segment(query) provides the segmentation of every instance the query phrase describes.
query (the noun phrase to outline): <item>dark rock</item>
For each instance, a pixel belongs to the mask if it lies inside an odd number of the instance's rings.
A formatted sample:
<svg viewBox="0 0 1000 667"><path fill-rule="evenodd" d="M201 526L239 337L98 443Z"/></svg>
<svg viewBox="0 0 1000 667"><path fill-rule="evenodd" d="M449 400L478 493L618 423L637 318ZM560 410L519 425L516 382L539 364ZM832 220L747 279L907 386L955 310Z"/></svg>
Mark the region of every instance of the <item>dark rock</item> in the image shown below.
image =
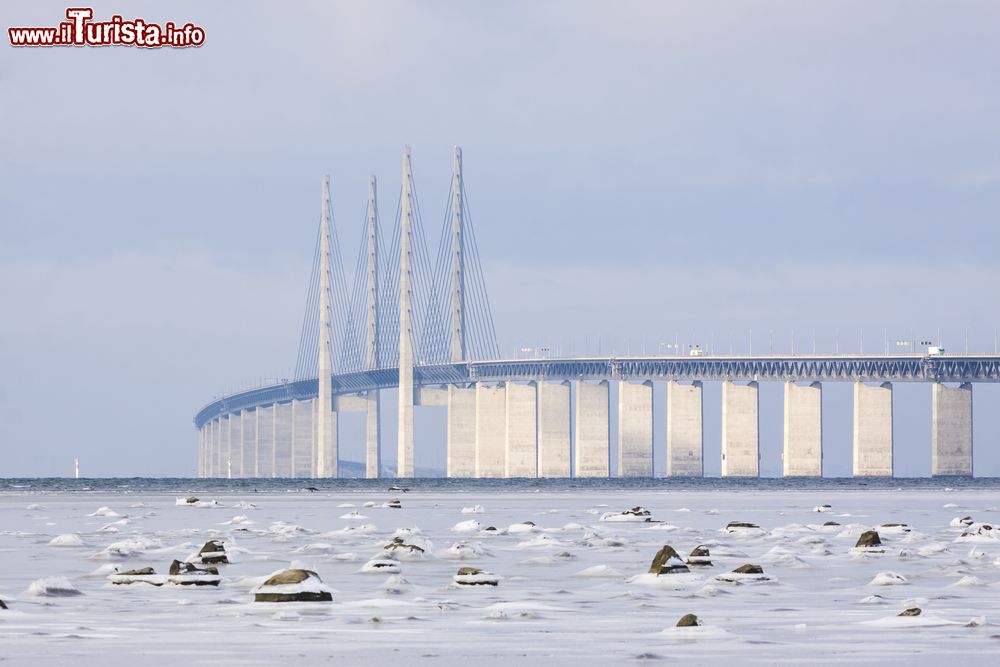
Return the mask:
<svg viewBox="0 0 1000 667"><path fill-rule="evenodd" d="M922 611L918 606L913 608L909 608L905 610L898 614L898 616L909 617L921 616Z"/></svg>
<svg viewBox="0 0 1000 667"><path fill-rule="evenodd" d="M698 618L695 614L688 613L680 618L677 623L675 627L690 627L699 626L700 622Z"/></svg>
<svg viewBox="0 0 1000 667"><path fill-rule="evenodd" d="M411 489L402 487L395 485L388 487L388 492L410 492L408 491Z"/></svg>
<svg viewBox="0 0 1000 667"><path fill-rule="evenodd" d="M477 568L465 566L459 569L457 573L453 579L456 584L466 586L497 586L500 580L490 573L484 572Z"/></svg>
<svg viewBox="0 0 1000 667"><path fill-rule="evenodd" d="M834 521L828 521L823 524L823 526L838 526L842 525L838 522Z"/></svg>
<svg viewBox="0 0 1000 667"><path fill-rule="evenodd" d="M271 576L258 590L255 594L255 602L325 602L332 601L332 594L328 591L323 590L287 592L260 590L272 586L277 586L301 583L313 578L317 583L322 584L319 576L313 571L301 569L288 569Z"/></svg>
<svg viewBox="0 0 1000 667"><path fill-rule="evenodd" d="M216 566L209 566L202 568L190 563L173 560L169 569L169 575L174 576L188 574L205 574L218 576L219 572Z"/></svg>
<svg viewBox="0 0 1000 667"><path fill-rule="evenodd" d="M855 546L857 548L870 548L883 546L878 532L873 530L863 532L859 538Z"/></svg>
<svg viewBox="0 0 1000 667"><path fill-rule="evenodd" d="M757 524L750 523L748 522L732 521L727 524L726 529L739 528L760 528Z"/></svg>
<svg viewBox="0 0 1000 667"><path fill-rule="evenodd" d="M490 526L486 528L485 527L484 531L491 532L497 532L498 529L494 526Z"/></svg>
<svg viewBox="0 0 1000 667"><path fill-rule="evenodd" d="M686 562L687 566L711 566L710 553L709 548L704 545L699 545L692 550Z"/></svg>
<svg viewBox="0 0 1000 667"><path fill-rule="evenodd" d="M309 486L304 488L305 491L314 492L318 492L319 490L318 488L313 486Z"/></svg>
<svg viewBox="0 0 1000 667"><path fill-rule="evenodd" d="M155 575L155 570L151 567L146 567L144 568L136 569L118 573L116 573L120 576L134 576Z"/></svg>
<svg viewBox="0 0 1000 667"><path fill-rule="evenodd" d="M763 569L760 565L752 564L745 564L733 570L733 573L742 574L764 574Z"/></svg>
<svg viewBox="0 0 1000 667"><path fill-rule="evenodd" d="M473 567L466 566L460 568L457 573L458 576L477 575L483 573L480 569Z"/></svg>
<svg viewBox="0 0 1000 667"><path fill-rule="evenodd" d="M223 542L219 540L209 540L201 549L198 554L203 564L228 564L229 562Z"/></svg>
<svg viewBox="0 0 1000 667"><path fill-rule="evenodd" d="M394 498L387 503L387 508L393 508L398 509L402 507L401 502L398 498Z"/></svg>
<svg viewBox="0 0 1000 667"><path fill-rule="evenodd" d="M311 570L299 569L286 569L272 576L264 582L263 586L270 586L285 585L301 583L312 577L318 578L317 573Z"/></svg>
<svg viewBox="0 0 1000 667"><path fill-rule="evenodd" d="M664 545L655 555L648 572L656 575L682 573L691 571L683 562L673 547L669 545Z"/></svg>
<svg viewBox="0 0 1000 667"><path fill-rule="evenodd" d="M1 599L0 600L0 609L8 609L8 607L5 602Z"/></svg>
<svg viewBox="0 0 1000 667"><path fill-rule="evenodd" d="M421 553L425 551L423 548L416 545L408 544L404 543L403 537L394 537L392 543L383 546L383 550L389 551L399 549L404 549Z"/></svg>
<svg viewBox="0 0 1000 667"><path fill-rule="evenodd" d="M187 498L186 497L185 502L188 504L194 504L198 502L199 502L199 498L192 496Z"/></svg>
<svg viewBox="0 0 1000 667"><path fill-rule="evenodd" d="M529 520L521 522L522 525L532 526L533 527L537 525L533 522Z"/></svg>
<svg viewBox="0 0 1000 667"><path fill-rule="evenodd" d="M642 517L647 517L651 516L651 512L640 506L637 506L627 510L625 510L621 513L624 515L632 515Z"/></svg>

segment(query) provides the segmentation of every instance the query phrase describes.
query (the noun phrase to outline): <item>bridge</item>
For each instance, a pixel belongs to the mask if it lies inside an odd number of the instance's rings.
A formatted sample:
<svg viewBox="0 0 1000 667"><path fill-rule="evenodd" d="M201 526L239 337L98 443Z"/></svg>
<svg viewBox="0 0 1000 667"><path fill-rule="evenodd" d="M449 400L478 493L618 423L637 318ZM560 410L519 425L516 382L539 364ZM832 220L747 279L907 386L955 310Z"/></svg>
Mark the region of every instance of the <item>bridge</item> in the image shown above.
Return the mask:
<svg viewBox="0 0 1000 667"><path fill-rule="evenodd" d="M933 475L972 475L972 384L1000 381L1000 355L734 355L649 356L501 359L463 180L461 150L456 146L448 207L434 262L427 246L407 146L402 154L402 183L389 249L383 244L376 177L370 177L364 236L349 288L332 211L329 180L323 179L318 235L295 374L292 379L222 397L198 411L198 475L204 477L338 477L338 416L348 411L365 413L365 475L376 478L382 469L381 390L394 389L397 395L396 476L413 477L413 415L419 406L444 406L447 411L447 475L453 477L540 477L653 476L653 382L667 383L667 475L703 475L702 392L704 382L722 382L722 476L759 475L759 382L784 383L783 473L787 476L822 475L822 385L828 381L854 384L853 472L855 476L892 476L894 382L929 383L932 398L931 469ZM613 396L617 411L617 434L611 434ZM616 443L617 462L611 460L612 442Z"/></svg>

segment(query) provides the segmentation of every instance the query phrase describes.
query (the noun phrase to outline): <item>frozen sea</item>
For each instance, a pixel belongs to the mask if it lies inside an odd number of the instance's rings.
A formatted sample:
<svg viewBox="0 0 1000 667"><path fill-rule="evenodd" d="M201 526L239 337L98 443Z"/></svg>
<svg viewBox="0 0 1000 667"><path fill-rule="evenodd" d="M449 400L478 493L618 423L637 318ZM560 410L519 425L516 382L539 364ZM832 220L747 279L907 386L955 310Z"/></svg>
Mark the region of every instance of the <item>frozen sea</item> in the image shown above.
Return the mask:
<svg viewBox="0 0 1000 667"><path fill-rule="evenodd" d="M1000 525L1000 494L998 479L836 480L405 480L408 491L389 491L395 480L7 480L0 480L0 597L10 608L0 611L0 663L98 665L273 665L282 663L371 665L618 664L811 664L1000 665ZM150 566L165 574L172 559L184 560L210 539L222 539L231 559L219 587L111 585L108 572ZM315 570L333 591L332 603L254 603L253 591L270 573L292 566ZM708 545L713 565L682 574L644 577L657 550L667 543L685 557L697 545ZM397 535L425 551L398 560L398 574L362 571ZM461 566L473 566L498 576L498 586L456 586L451 579ZM768 581L729 582L725 574L746 563L761 565ZM852 549L863 530L879 530L884 554L858 553ZM652 521L602 521L602 516L638 506L649 510ZM695 613L703 625L676 629L680 616ZM725 530L730 520L756 524L760 529ZM897 615L912 606L923 610L916 618ZM177 498L198 497L196 505L177 505ZM385 506L393 497L402 501L399 510Z"/></svg>

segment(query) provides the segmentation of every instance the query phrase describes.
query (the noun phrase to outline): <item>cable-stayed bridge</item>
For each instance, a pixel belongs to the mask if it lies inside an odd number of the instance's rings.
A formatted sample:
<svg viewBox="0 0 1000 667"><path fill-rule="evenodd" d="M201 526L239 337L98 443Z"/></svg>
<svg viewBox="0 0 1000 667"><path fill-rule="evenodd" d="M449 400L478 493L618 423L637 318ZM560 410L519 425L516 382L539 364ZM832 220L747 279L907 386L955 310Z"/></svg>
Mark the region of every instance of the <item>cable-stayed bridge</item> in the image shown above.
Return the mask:
<svg viewBox="0 0 1000 667"><path fill-rule="evenodd" d="M663 357L657 356L501 360L484 275L463 179L461 150L456 146L448 201L436 247L430 246L413 177L409 147L402 154L401 183L391 231L383 234L376 177L370 177L363 236L351 273L345 265L326 178L322 183L319 226L294 378L216 400L197 413L199 477L338 477L338 416L345 412L365 413L365 474L377 478L382 467L381 390L397 390L396 476L414 476L414 409L431 404L447 408L447 476L461 477L651 476L653 472L653 382L667 382L667 474L698 477L703 473L702 383L722 382L722 475L755 477L759 472L759 382L784 382L783 474L814 477L822 474L822 382L854 382L854 475L892 476L893 382L929 382L932 400L931 467L934 475L972 475L972 385L978 382L1000 382L1000 355L766 355Z"/></svg>

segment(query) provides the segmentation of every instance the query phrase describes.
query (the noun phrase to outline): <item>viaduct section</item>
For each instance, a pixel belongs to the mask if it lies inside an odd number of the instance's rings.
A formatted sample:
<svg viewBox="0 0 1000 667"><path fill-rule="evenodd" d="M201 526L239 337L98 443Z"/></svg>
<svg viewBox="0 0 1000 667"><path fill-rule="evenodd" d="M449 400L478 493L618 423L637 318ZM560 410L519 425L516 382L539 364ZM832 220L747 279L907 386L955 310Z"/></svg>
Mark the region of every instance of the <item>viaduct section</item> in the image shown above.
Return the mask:
<svg viewBox="0 0 1000 667"><path fill-rule="evenodd" d="M403 150L401 199L388 248L382 239L375 176L370 179L364 234L351 289L347 286L332 212L329 180L323 178L319 234L295 378L215 400L197 413L199 477L338 477L338 417L345 412L365 413L365 476L378 477L382 469L381 390L397 390L396 476L414 476L414 411L421 406L443 406L447 413L447 475L451 477L562 477L653 476L653 417L659 409L666 413L665 453L668 476L703 475L703 383L722 382L722 421L722 476L754 477L759 474L759 383L780 382L784 387L782 470L786 476L821 476L823 383L853 383L853 475L893 476L893 384L918 381L930 386L932 475L973 475L973 384L1000 381L1000 355L614 357L499 360L485 285L465 198L461 149L455 148L449 208L435 259L427 249L413 182L410 149ZM654 404L653 383L666 383L666 407ZM612 410L617 410L617 433L611 438ZM617 461L611 461L612 442L617 443Z"/></svg>

